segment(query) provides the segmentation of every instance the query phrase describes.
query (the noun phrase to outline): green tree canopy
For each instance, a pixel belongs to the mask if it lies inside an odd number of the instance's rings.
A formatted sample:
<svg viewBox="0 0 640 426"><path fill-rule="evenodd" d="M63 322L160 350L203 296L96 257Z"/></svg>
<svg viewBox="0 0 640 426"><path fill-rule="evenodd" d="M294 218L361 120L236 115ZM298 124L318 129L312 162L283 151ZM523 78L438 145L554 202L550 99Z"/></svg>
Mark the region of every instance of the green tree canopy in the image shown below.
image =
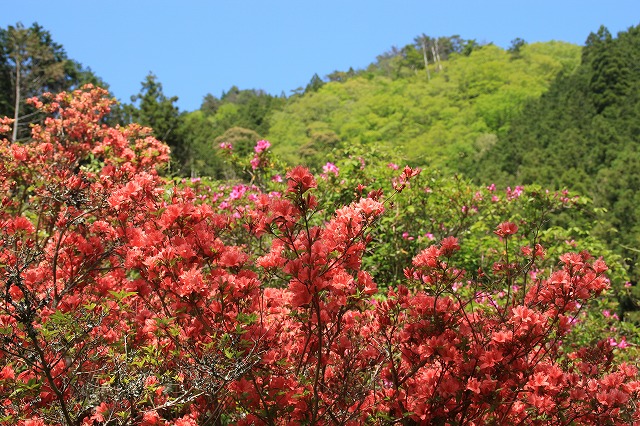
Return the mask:
<svg viewBox="0 0 640 426"><path fill-rule="evenodd" d="M191 153L190 148L185 142L180 132L181 120L179 109L175 104L179 100L177 96L169 97L165 96L162 85L154 74L150 72L141 84L141 90L138 94L131 97L132 105L125 107L131 121L153 128L154 136L170 146L173 161L172 172L180 174L189 173Z"/></svg>
<svg viewBox="0 0 640 426"><path fill-rule="evenodd" d="M579 64L580 47L566 43L556 42L526 44L520 47L520 60L514 61L510 53L496 46L476 47L469 56L463 54L465 42L457 38L433 39L425 36L425 41L440 49L440 62L435 64L430 46L428 64L430 78L424 71L425 62L421 49L412 44L404 49L395 49L378 58L376 64L347 78L336 73L323 85L316 90L290 99L281 111L273 110L267 137L274 145L274 150L291 163L301 160L316 168L346 147L363 146L365 150L374 147L389 156L390 160L458 172L464 169L464 164L474 163L479 155L487 149L486 143L507 130L511 121L529 100L537 98L548 88L556 74L563 71L570 72Z"/></svg>

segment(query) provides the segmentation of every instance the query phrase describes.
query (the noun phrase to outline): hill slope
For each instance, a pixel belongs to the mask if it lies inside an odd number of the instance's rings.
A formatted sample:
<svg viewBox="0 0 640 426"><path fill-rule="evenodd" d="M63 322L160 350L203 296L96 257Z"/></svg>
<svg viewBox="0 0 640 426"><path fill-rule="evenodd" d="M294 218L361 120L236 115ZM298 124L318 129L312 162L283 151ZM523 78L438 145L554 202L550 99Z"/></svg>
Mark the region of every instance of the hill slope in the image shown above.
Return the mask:
<svg viewBox="0 0 640 426"><path fill-rule="evenodd" d="M589 36L582 54L581 65L573 74L560 76L541 98L527 106L520 117L512 122L510 129L498 142L486 152L474 172L477 181L484 181L490 177L505 185L535 183L558 187L568 187L589 195L597 206L608 211L599 233L626 258L637 280L640 245L640 129L640 26L621 33L615 38L604 28Z"/></svg>
<svg viewBox="0 0 640 426"><path fill-rule="evenodd" d="M292 162L302 159L315 167L330 157L332 151L347 147L360 146L366 149L374 148L385 152L393 160L458 171L461 159L465 162L472 162L497 140L497 135L505 133L511 119L520 111L526 102L540 96L559 72L569 73L579 64L580 50L578 46L560 42L546 42L521 46L517 51L507 51L493 45L475 47L468 56L462 53L454 53L441 63L442 70L430 63L430 76L422 69L402 68L402 61L408 61L407 55L398 54L395 73L384 72L383 67L372 66L366 71L340 82L330 82L289 102L284 109L273 113L268 137L274 145L276 151Z"/></svg>

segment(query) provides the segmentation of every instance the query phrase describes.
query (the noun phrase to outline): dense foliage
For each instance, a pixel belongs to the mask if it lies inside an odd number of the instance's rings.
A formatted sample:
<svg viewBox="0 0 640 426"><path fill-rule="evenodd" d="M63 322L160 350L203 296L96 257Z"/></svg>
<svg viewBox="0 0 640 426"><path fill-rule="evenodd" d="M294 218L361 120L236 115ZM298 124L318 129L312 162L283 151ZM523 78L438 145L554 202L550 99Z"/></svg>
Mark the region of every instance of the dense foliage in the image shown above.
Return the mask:
<svg viewBox="0 0 640 426"><path fill-rule="evenodd" d="M634 284L638 281L638 254L640 250L640 183L638 179L640 172L640 133L637 120L640 102L640 26L621 33L615 38L604 28L590 35L583 50L581 64L575 72L562 74L541 98L527 106L521 117L512 121L509 132L490 149L474 171L477 180L484 181L488 176L505 185L536 183L557 188L568 187L591 197L596 207L607 211L596 234L623 255L630 269ZM635 297L625 299L626 311L640 311L638 287L634 285ZM637 321L640 316L630 313Z"/></svg>
<svg viewBox="0 0 640 426"><path fill-rule="evenodd" d="M199 111L181 112L155 76L149 73L131 104L114 105L105 90L91 87L54 94L99 79L70 58L37 24L0 29L0 113L8 115L0 127L0 255L0 425L66 424L628 424L640 421L637 409L639 335L637 135L640 26L613 37L603 28L588 37L584 50L562 42L529 43L517 38L507 50L454 36L435 38L422 35L403 48L392 48L366 68L317 76L289 97L233 87L219 97L206 95Z"/></svg>
<svg viewBox="0 0 640 426"><path fill-rule="evenodd" d="M559 71L570 72L577 65L579 58L579 47L564 43L550 42L530 44L521 47L518 57L494 45L479 46L468 55L453 52L440 68L429 64L433 71L430 78L416 65L411 72L388 73L382 71L389 67L388 62L395 64L392 69L406 70L408 58L400 53L381 64L344 81L329 82L316 91L291 100L282 111L274 113L268 137L274 143L276 151L292 162L301 159L316 168L342 148L357 146L380 150L392 161L403 161L453 171L460 170L460 162L473 162L497 140L497 135L503 133L527 100L539 97Z"/></svg>
<svg viewBox="0 0 640 426"><path fill-rule="evenodd" d="M626 424L640 420L634 401L640 391L637 368L614 360L614 346L606 339L591 345L567 343L589 302L609 289L606 262L585 252L563 252L555 268L537 234L544 222L545 205L566 206L570 199L541 196L543 203L517 222L494 223L489 253L493 262L475 273L459 267L465 262L461 240L450 235L427 244L404 267L402 283L380 290L362 261L393 198L411 187L421 171L405 167L392 182L393 191L374 189L330 213L314 193L319 181L341 173L335 165L326 165L325 175L317 178L301 165L288 170L281 184L271 165L268 141L258 141L250 167L262 183L279 187L277 192L246 185L212 187L196 179L179 184L159 178L157 169L168 162L168 149L137 124L113 128L101 122L111 104L103 90L87 87L79 92L47 95L31 104L49 117L33 129L31 143L22 145L0 140L0 192L3 206L0 236L0 271L4 282L0 304L0 418L3 423L29 426L49 424L398 424ZM499 205L521 196L513 194L493 201ZM9 132L12 120L4 119L2 131Z"/></svg>
<svg viewBox="0 0 640 426"><path fill-rule="evenodd" d="M200 110L188 113L183 116L183 126L181 130L185 138L185 143L189 148L191 152L190 160L192 176L229 177L230 171L224 167L220 158L216 156L216 151L211 149L212 145L217 146L223 142L232 142L237 150L246 156L251 152L256 141L266 136L270 128L271 122L271 114L281 108L287 100L283 97L273 96L259 90L241 90L234 86L222 95L220 99L210 94L205 96Z"/></svg>

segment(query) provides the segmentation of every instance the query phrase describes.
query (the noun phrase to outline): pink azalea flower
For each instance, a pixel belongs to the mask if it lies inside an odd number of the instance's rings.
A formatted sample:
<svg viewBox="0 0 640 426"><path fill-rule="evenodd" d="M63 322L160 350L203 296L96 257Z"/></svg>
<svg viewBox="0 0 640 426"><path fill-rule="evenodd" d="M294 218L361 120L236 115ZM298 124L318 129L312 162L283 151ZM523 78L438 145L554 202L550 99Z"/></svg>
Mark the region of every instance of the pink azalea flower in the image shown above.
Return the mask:
<svg viewBox="0 0 640 426"><path fill-rule="evenodd" d="M269 142L265 140L259 140L254 148L254 151L258 154L265 151L271 146L270 142Z"/></svg>
<svg viewBox="0 0 640 426"><path fill-rule="evenodd" d="M255 170L259 167L260 163L260 159L257 155L255 156L250 160L250 164L251 164L253 170Z"/></svg>
<svg viewBox="0 0 640 426"><path fill-rule="evenodd" d="M339 172L339 168L334 164L330 162L327 162L323 167L323 173L326 175L330 174L328 173L332 173L336 176L338 176Z"/></svg>

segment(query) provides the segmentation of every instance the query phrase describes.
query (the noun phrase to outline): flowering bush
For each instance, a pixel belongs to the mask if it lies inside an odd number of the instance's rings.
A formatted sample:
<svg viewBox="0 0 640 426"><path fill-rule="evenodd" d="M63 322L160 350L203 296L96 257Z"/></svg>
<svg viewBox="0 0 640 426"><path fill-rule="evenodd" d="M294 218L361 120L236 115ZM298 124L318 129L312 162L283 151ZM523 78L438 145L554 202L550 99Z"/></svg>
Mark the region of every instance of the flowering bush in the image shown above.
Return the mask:
<svg viewBox="0 0 640 426"><path fill-rule="evenodd" d="M612 342L625 341L628 346L613 345L617 357L636 362L640 342L637 326L623 318L621 309L630 290L629 277L622 259L607 249L604 243L590 234L594 226L590 201L564 191L552 192L533 186L499 189L494 185L477 186L462 178L442 176L436 171L425 170L402 187L402 192L391 196L387 203L387 213L378 220L371 247L363 259L363 268L368 271L381 288L404 283L403 269L411 262L413 255L426 245L450 236L458 237L461 249L456 258L457 268L466 270L470 279L487 281L485 271L490 270L499 259L504 248L496 237L495 224L511 223L518 227L518 231L511 239L510 256L521 256L519 247L540 244L546 248L547 256L537 261L531 276L547 274L555 268L558 257L567 251L588 251L605 257L612 268L608 272L612 287L600 297L590 300L575 320L574 331L565 337L565 344L591 344L606 337ZM347 204L382 187L386 193L393 193L393 184L402 186L394 171L400 168L371 153L364 161L362 153L352 151L336 163L340 169L339 178L319 179L319 209L333 212L333 206ZM495 288L494 298L501 299L507 294L507 287ZM455 288L468 293L466 281L460 281ZM606 310L619 315L605 320L601 312Z"/></svg>
<svg viewBox="0 0 640 426"><path fill-rule="evenodd" d="M328 212L316 197L316 188L342 176L344 167L320 180L301 166L288 170L282 183L267 181L281 190L269 192L251 184L216 186L203 179L171 183L160 178L156 170L168 161L168 150L142 127L111 128L101 123L110 105L102 89L86 88L33 101L49 118L33 130L31 143L22 146L0 141L0 193L1 197L0 266L3 282L0 304L0 420L1 424L36 425L139 424L143 425L250 424L627 424L640 421L634 402L640 391L636 367L614 362L612 345L606 339L597 345L567 346L562 342L589 301L608 289L607 266L587 253L563 253L554 271L542 267L550 262L538 238L529 234L527 222L498 221L494 225L492 263L477 271L466 271L464 242L440 229L429 239L416 239L424 248L403 266L404 281L381 292L362 261L394 197L419 179L419 171L406 167L387 192L373 189ZM255 152L262 168L268 143L258 144Z"/></svg>

